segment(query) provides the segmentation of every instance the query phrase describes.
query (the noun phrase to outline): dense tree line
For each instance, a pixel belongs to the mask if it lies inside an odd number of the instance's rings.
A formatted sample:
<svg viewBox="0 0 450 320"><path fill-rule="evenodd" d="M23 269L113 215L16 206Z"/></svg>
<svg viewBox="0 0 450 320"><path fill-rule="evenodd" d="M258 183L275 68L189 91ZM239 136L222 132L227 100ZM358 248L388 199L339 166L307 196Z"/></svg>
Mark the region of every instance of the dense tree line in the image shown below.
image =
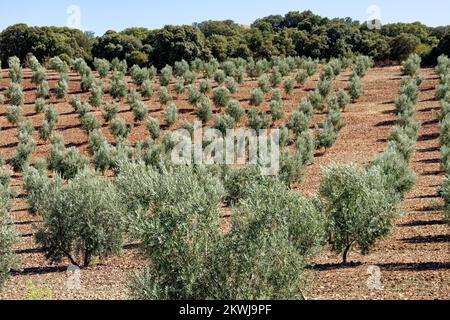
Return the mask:
<svg viewBox="0 0 450 320"><path fill-rule="evenodd" d="M450 50L450 35L447 27L431 28L418 22L406 24L400 23L385 25L379 30L370 30L366 24L349 18L341 19L331 19L318 16L309 11L264 17L256 21L250 26L242 26L230 20L222 21L207 21L189 26L167 26L158 30L151 30L144 28L130 28L120 32L109 30L101 37L95 37L91 34L67 28L47 27L30 27L24 24L12 25L0 34L0 58L5 63L10 56L17 56L23 61L30 52L41 61L58 55L65 58L83 58L91 63L94 57L111 60L114 58L125 59L129 65L137 64L141 66L153 65L160 69L167 64L171 65L183 59L189 62L198 58L203 59L215 58L220 61L238 57L260 59L275 56L308 56L314 58L324 59L355 54L363 54L373 57L375 61L402 61L414 52L424 58L425 63L434 63L440 54L448 54Z"/></svg>

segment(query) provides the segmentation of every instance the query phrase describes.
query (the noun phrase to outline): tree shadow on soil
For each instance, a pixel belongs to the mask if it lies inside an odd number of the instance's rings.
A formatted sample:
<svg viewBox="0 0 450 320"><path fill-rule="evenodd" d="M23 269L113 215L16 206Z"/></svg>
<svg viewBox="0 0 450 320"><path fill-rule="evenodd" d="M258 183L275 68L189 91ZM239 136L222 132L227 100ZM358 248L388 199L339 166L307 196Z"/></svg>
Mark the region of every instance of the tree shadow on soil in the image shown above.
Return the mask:
<svg viewBox="0 0 450 320"><path fill-rule="evenodd" d="M440 225L444 225L445 223L444 221L440 220L432 220L430 221L415 221L407 223L401 224L398 226L403 227L414 227L427 226Z"/></svg>
<svg viewBox="0 0 450 320"><path fill-rule="evenodd" d="M360 266L363 264L360 262L350 262L346 264L340 263L320 264L311 265L307 265L306 268L307 269L319 271L341 270L346 269L352 269Z"/></svg>
<svg viewBox="0 0 450 320"><path fill-rule="evenodd" d="M450 247L450 235L438 235L434 236L419 236L410 238L402 239L403 242L412 244L416 244L437 243L446 243L448 242Z"/></svg>
<svg viewBox="0 0 450 320"><path fill-rule="evenodd" d="M19 275L29 276L36 275L41 275L57 273L65 272L67 271L67 267L55 266L53 267L32 267L21 270L12 271L12 275L14 276Z"/></svg>
<svg viewBox="0 0 450 320"><path fill-rule="evenodd" d="M377 264L381 269L383 271L429 271L446 270L450 270L450 263L428 262L420 262L416 263L385 263Z"/></svg>

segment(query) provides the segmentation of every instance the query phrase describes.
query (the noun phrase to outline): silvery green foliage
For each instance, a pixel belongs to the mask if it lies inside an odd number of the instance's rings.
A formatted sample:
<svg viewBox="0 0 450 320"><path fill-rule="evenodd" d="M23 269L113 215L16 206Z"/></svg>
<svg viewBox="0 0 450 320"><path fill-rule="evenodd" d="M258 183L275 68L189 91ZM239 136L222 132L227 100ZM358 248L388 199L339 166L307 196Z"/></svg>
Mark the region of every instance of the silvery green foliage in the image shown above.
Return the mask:
<svg viewBox="0 0 450 320"><path fill-rule="evenodd" d="M215 123L214 128L222 132L222 134L226 135L227 131L233 129L236 125L235 119L226 113L225 115L218 115L215 119Z"/></svg>
<svg viewBox="0 0 450 320"><path fill-rule="evenodd" d="M340 109L343 111L345 111L346 107L350 104L351 100L349 96L345 90L341 89L339 89L337 93L338 104Z"/></svg>
<svg viewBox="0 0 450 320"><path fill-rule="evenodd" d="M306 72L309 77L313 76L316 72L318 64L314 61L309 58L310 59L306 62L305 63L305 70Z"/></svg>
<svg viewBox="0 0 450 320"><path fill-rule="evenodd" d="M62 61L60 57L54 57L50 59L49 60L48 65L48 69L57 71L59 73L67 73L69 68L68 69L68 65L63 61Z"/></svg>
<svg viewBox="0 0 450 320"><path fill-rule="evenodd" d="M387 185L386 178L378 166L367 169L360 168L355 165L339 166L334 164L322 171L320 193L324 200L325 210L327 217L327 225L329 242L332 246L333 251L342 254L344 263L346 263L348 254L352 248L357 247L362 254L368 254L378 240L389 235L398 214L397 205L399 200L398 195L391 192Z"/></svg>
<svg viewBox="0 0 450 320"><path fill-rule="evenodd" d="M237 92L239 85L235 80L233 77L227 77L225 80L225 84L228 89L232 95L233 94Z"/></svg>
<svg viewBox="0 0 450 320"><path fill-rule="evenodd" d="M261 112L256 108L252 108L248 113L249 126L253 129L258 131L259 130L270 128L271 118L267 113Z"/></svg>
<svg viewBox="0 0 450 320"><path fill-rule="evenodd" d="M409 56L407 60L405 60L402 64L402 70L404 74L405 75L413 77L417 75L420 71L421 60L420 56L416 54L411 54L413 55Z"/></svg>
<svg viewBox="0 0 450 320"><path fill-rule="evenodd" d="M161 144L157 144L151 140L146 140L138 143L135 149L135 160L142 161L145 165L150 166L156 168L162 168L167 161L164 151L164 146Z"/></svg>
<svg viewBox="0 0 450 320"><path fill-rule="evenodd" d="M122 98L126 97L128 86L123 73L122 73L118 71L114 71L112 75L110 93L113 98Z"/></svg>
<svg viewBox="0 0 450 320"><path fill-rule="evenodd" d="M47 161L48 165L48 169L58 174L63 178L68 180L72 179L79 173L86 169L90 161L85 157L80 155L77 151L75 147L70 148L66 153L64 142L61 137L57 136L52 136L51 140L52 144L50 154Z"/></svg>
<svg viewBox="0 0 450 320"><path fill-rule="evenodd" d="M116 150L115 147L112 146L106 142L104 142L100 144L100 145L94 153L92 158L92 162L95 166L95 170L102 173L103 174L108 170L113 168L114 164L114 158Z"/></svg>
<svg viewBox="0 0 450 320"><path fill-rule="evenodd" d="M287 95L292 95L294 90L295 84L295 79L290 77L284 81L284 90Z"/></svg>
<svg viewBox="0 0 450 320"><path fill-rule="evenodd" d="M85 132L89 134L91 132L101 127L101 125L99 121L96 116L92 113L87 113L85 114L80 116L80 121L82 125L82 127L85 131Z"/></svg>
<svg viewBox="0 0 450 320"><path fill-rule="evenodd" d="M228 105L226 109L226 113L234 119L237 124L245 114L245 110L242 108L240 103L236 100L231 100Z"/></svg>
<svg viewBox="0 0 450 320"><path fill-rule="evenodd" d="M198 58L197 58L192 61L191 60L190 66L190 70L191 70L195 72L199 73L204 70L204 68L205 62Z"/></svg>
<svg viewBox="0 0 450 320"><path fill-rule="evenodd" d="M94 84L95 80L93 75L91 71L87 72L89 73L83 74L82 73L81 80L81 91L89 91L92 87Z"/></svg>
<svg viewBox="0 0 450 320"><path fill-rule="evenodd" d="M244 83L245 79L245 67L243 66L239 66L236 70L234 77L235 81L240 85L242 85Z"/></svg>
<svg viewBox="0 0 450 320"><path fill-rule="evenodd" d="M354 102L358 99L364 94L361 78L355 73L353 73L352 76L348 89L349 94L353 102Z"/></svg>
<svg viewBox="0 0 450 320"><path fill-rule="evenodd" d="M29 68L33 71L39 70L38 69L42 66L38 60L33 54L27 56L27 64Z"/></svg>
<svg viewBox="0 0 450 320"><path fill-rule="evenodd" d="M168 87L160 87L159 94L159 100L162 105L167 105L171 100L172 102L172 97L169 92L167 88Z"/></svg>
<svg viewBox="0 0 450 320"><path fill-rule="evenodd" d="M148 79L143 82L141 87L142 91L141 93L142 97L147 98L151 98L153 95L153 91L152 84L151 80L148 80Z"/></svg>
<svg viewBox="0 0 450 320"><path fill-rule="evenodd" d="M158 183L160 175L157 171L141 162L125 161L119 161L116 175L113 181L122 202L127 211L135 218L130 222L138 225L136 217L148 211L152 202L156 196L156 187Z"/></svg>
<svg viewBox="0 0 450 320"><path fill-rule="evenodd" d="M200 99L200 100L196 107L196 115L198 119L204 123L205 123L212 119L212 105L211 101L208 97L204 96Z"/></svg>
<svg viewBox="0 0 450 320"><path fill-rule="evenodd" d="M299 110L304 114L311 120L313 118L314 114L314 110L313 106L310 101L306 98L303 98L300 104Z"/></svg>
<svg viewBox="0 0 450 320"><path fill-rule="evenodd" d="M149 111L147 107L142 100L138 100L132 105L132 109L135 123L136 122L140 122L144 121Z"/></svg>
<svg viewBox="0 0 450 320"><path fill-rule="evenodd" d="M107 103L104 105L103 112L103 116L106 122L110 122L111 121L116 117L120 110L120 105L116 102L112 101L112 102Z"/></svg>
<svg viewBox="0 0 450 320"><path fill-rule="evenodd" d="M277 101L281 102L283 101L282 96L282 94L280 90L278 89L274 89L273 88L272 93L271 101Z"/></svg>
<svg viewBox="0 0 450 320"><path fill-rule="evenodd" d="M395 150L402 156L405 161L409 162L415 150L416 146L416 139L411 137L408 133L406 128L399 127L395 127L392 131L388 139L389 147Z"/></svg>
<svg viewBox="0 0 450 320"><path fill-rule="evenodd" d="M268 71L269 67L267 60L263 59L264 60L258 60L255 64L255 61L251 57L247 65L247 72L250 77L255 79L261 77L264 73Z"/></svg>
<svg viewBox="0 0 450 320"><path fill-rule="evenodd" d="M272 87L276 87L277 86L282 82L283 78L283 77L278 67L274 67L271 74L270 79L270 80Z"/></svg>
<svg viewBox="0 0 450 320"><path fill-rule="evenodd" d="M100 107L102 102L103 93L103 89L102 84L103 83L95 81L92 86L91 85L90 92L89 103L94 107Z"/></svg>
<svg viewBox="0 0 450 320"><path fill-rule="evenodd" d="M333 80L335 77L334 70L330 63L328 63L328 64L324 66L323 70L320 76L320 80L322 80L322 81L326 79L329 80Z"/></svg>
<svg viewBox="0 0 450 320"><path fill-rule="evenodd" d="M47 80L47 76L45 70L42 66L39 65L36 69L32 70L32 75L31 82L38 85L42 83L43 81Z"/></svg>
<svg viewBox="0 0 450 320"><path fill-rule="evenodd" d="M188 63L184 60L179 61L175 62L174 67L174 75L178 77L179 77L183 76L186 72L190 71L190 67Z"/></svg>
<svg viewBox="0 0 450 320"><path fill-rule="evenodd" d="M88 65L82 58L76 58L73 65L74 70L82 76L90 75L92 72L91 68Z"/></svg>
<svg viewBox="0 0 450 320"><path fill-rule="evenodd" d="M175 83L174 88L177 95L180 95L184 93L186 89L185 82L183 78L182 77L178 77Z"/></svg>
<svg viewBox="0 0 450 320"><path fill-rule="evenodd" d="M107 140L103 133L104 132L100 129L90 132L88 139L88 150L91 155L93 155L103 144L107 143Z"/></svg>
<svg viewBox="0 0 450 320"><path fill-rule="evenodd" d="M115 137L116 141L121 141L126 140L126 139L131 131L131 126L128 126L123 118L119 117L116 117L115 119L111 121L109 127L111 134Z"/></svg>
<svg viewBox="0 0 450 320"><path fill-rule="evenodd" d="M406 193L412 190L415 184L416 178L414 173L409 167L409 163L405 161L401 154L399 154L397 150L393 148L388 148L384 153L374 160L371 164L372 167L377 167L384 176L386 180L386 185L403 200Z"/></svg>
<svg viewBox="0 0 450 320"><path fill-rule="evenodd" d="M8 104L18 106L23 106L24 104L24 95L22 85L17 83L11 82L9 85L7 92L7 96L10 100Z"/></svg>
<svg viewBox="0 0 450 320"><path fill-rule="evenodd" d="M46 106L44 121L39 129L39 133L42 140L47 141L50 139L52 132L54 129L57 123L58 115L54 107L50 105Z"/></svg>
<svg viewBox="0 0 450 320"><path fill-rule="evenodd" d="M0 168L2 179L0 179L0 287L4 284L7 279L12 268L16 266L17 260L14 252L13 247L16 242L18 237L10 214L11 206L12 191L9 186L9 179L4 175L3 168Z"/></svg>
<svg viewBox="0 0 450 320"><path fill-rule="evenodd" d="M231 94L229 90L227 88L223 87L218 87L213 90L213 100L215 105L220 108L225 107L226 107L231 99Z"/></svg>
<svg viewBox="0 0 450 320"><path fill-rule="evenodd" d="M345 122L343 119L341 110L340 110L337 96L333 94L327 99L328 107L329 111L327 115L326 120L331 122L333 125L336 131L338 132L345 126Z"/></svg>
<svg viewBox="0 0 450 320"><path fill-rule="evenodd" d="M217 240L217 244L211 247L211 256L207 261L210 268L205 274L200 298L215 299L300 299L306 298L303 293L306 283L304 275L304 263L306 257L310 257L317 253L323 241L324 231L323 221L320 211L320 202L314 199L306 200L293 191L289 191L283 184L273 180L269 186L252 185L249 194L235 210L232 219L231 231Z"/></svg>
<svg viewBox="0 0 450 320"><path fill-rule="evenodd" d="M20 121L22 119L23 113L23 107L21 106L12 105L7 107L6 116L7 121L13 125L17 125Z"/></svg>
<svg viewBox="0 0 450 320"><path fill-rule="evenodd" d="M64 76L63 78L59 79L57 83L57 86L55 90L56 98L58 99L64 99L69 89L69 85L67 80Z"/></svg>
<svg viewBox="0 0 450 320"><path fill-rule="evenodd" d="M315 144L314 138L311 130L306 130L301 133L298 137L296 143L297 157L299 157L302 164L306 166L306 165L310 165L312 164L314 160Z"/></svg>
<svg viewBox="0 0 450 320"><path fill-rule="evenodd" d="M202 94L206 94L211 92L212 88L212 87L211 83L209 79L201 79L199 83L199 89Z"/></svg>
<svg viewBox="0 0 450 320"><path fill-rule="evenodd" d="M83 102L83 103L79 100L77 99L80 97L76 97L73 101L73 102L76 107L76 111L79 115L80 119L87 114L92 111L92 107L89 102Z"/></svg>
<svg viewBox="0 0 450 320"><path fill-rule="evenodd" d="M262 90L258 88L254 88L256 89L252 90L250 98L250 105L258 107L259 106L264 102L264 94Z"/></svg>
<svg viewBox="0 0 450 320"><path fill-rule="evenodd" d="M324 79L320 79L318 83L317 88L318 89L320 94L323 98L327 97L330 92L331 92L332 86L332 81L326 78Z"/></svg>
<svg viewBox="0 0 450 320"><path fill-rule="evenodd" d="M197 74L191 71L187 71L183 74L182 78L184 79L186 85L187 84L193 84L197 78Z"/></svg>
<svg viewBox="0 0 450 320"><path fill-rule="evenodd" d="M167 65L167 66L162 69L161 71L160 78L160 82L161 86L165 87L169 85L172 79L173 71L172 67L171 67Z"/></svg>
<svg viewBox="0 0 450 320"><path fill-rule="evenodd" d="M333 72L333 75L330 77L334 78L340 75L343 67L342 62L341 60L337 59L332 59L328 64L331 68Z"/></svg>
<svg viewBox="0 0 450 320"><path fill-rule="evenodd" d="M168 106L164 114L164 118L166 123L169 127L173 126L176 122L178 117L178 110L175 104L172 104Z"/></svg>
<svg viewBox="0 0 450 320"><path fill-rule="evenodd" d="M194 86L193 85L189 85L188 88L188 102L193 106L194 106L199 103L200 99L202 98L202 94L201 91Z"/></svg>
<svg viewBox="0 0 450 320"><path fill-rule="evenodd" d="M217 83L218 85L222 85L224 83L226 76L225 72L223 70L219 69L214 74L214 79Z"/></svg>
<svg viewBox="0 0 450 320"><path fill-rule="evenodd" d="M136 85L142 85L145 80L149 80L150 76L149 74L149 70L146 68L141 68L137 65L134 65L130 70L130 74L133 81Z"/></svg>
<svg viewBox="0 0 450 320"><path fill-rule="evenodd" d="M49 81L44 80L41 84L38 85L36 94L37 98L41 98L46 99L50 97L50 88L48 82Z"/></svg>
<svg viewBox="0 0 450 320"><path fill-rule="evenodd" d="M312 105L314 110L316 110L320 112L323 112L325 108L324 99L324 97L323 97L318 89L313 90L315 91L310 92L308 99Z"/></svg>
<svg viewBox="0 0 450 320"><path fill-rule="evenodd" d="M317 132L316 143L316 147L319 149L324 148L326 153L326 150L332 147L336 142L338 138L338 133L335 128L333 124L329 121L325 121L318 130Z"/></svg>
<svg viewBox="0 0 450 320"><path fill-rule="evenodd" d="M223 61L222 68L226 75L226 77L234 77L236 70L236 66L234 62L229 60L224 62Z"/></svg>
<svg viewBox="0 0 450 320"><path fill-rule="evenodd" d="M295 79L297 83L297 84L304 85L308 79L308 75L306 71L301 71L296 75Z"/></svg>
<svg viewBox="0 0 450 320"><path fill-rule="evenodd" d="M15 57L11 57L8 59L9 73L10 81L13 83L19 84L22 82L23 76L23 71L20 60L17 57L13 56Z"/></svg>
<svg viewBox="0 0 450 320"><path fill-rule="evenodd" d="M83 171L65 184L57 176L54 181L49 182L49 195L40 201L39 205L40 213L43 219L43 224L36 236L36 241L42 248L47 259L53 262L59 262L64 258L68 258L72 264L88 267L92 261L92 257L99 256L104 257L110 255L120 253L122 244L124 211L116 190L112 183L87 171Z"/></svg>
<svg viewBox="0 0 450 320"><path fill-rule="evenodd" d="M306 165L305 165L301 156L298 152L292 153L284 149L280 156L280 165L279 180L283 182L288 186L292 186L292 185L301 181L304 175L306 169Z"/></svg>
<svg viewBox="0 0 450 320"><path fill-rule="evenodd" d="M143 189L138 194L144 194L149 202L144 204L146 210L150 209L148 214L143 218L139 230L143 250L146 257L152 261L148 268L139 274L132 283L132 297L138 299L179 299L200 298L205 295L204 275L210 265L207 260L211 247L219 236L220 206L224 191L220 181L205 172L198 174L192 167L174 167L165 170L155 179L155 173L146 174L152 176L151 184L142 184Z"/></svg>
<svg viewBox="0 0 450 320"><path fill-rule="evenodd" d="M101 78L105 78L107 77L110 70L111 66L108 60L95 58L93 63L96 70Z"/></svg>
<svg viewBox="0 0 450 320"><path fill-rule="evenodd" d="M402 79L400 93L405 95L411 100L413 104L417 104L420 92L416 82L411 78L409 77Z"/></svg>
<svg viewBox="0 0 450 320"><path fill-rule="evenodd" d="M354 68L353 70L356 75L360 77L364 77L367 73L370 68L372 67L374 62L373 61L370 57L364 56L358 56L355 63Z"/></svg>
<svg viewBox="0 0 450 320"><path fill-rule="evenodd" d="M291 116L287 125L287 127L295 133L300 134L305 131L309 129L309 124L310 118L301 111L295 111Z"/></svg>
<svg viewBox="0 0 450 320"><path fill-rule="evenodd" d="M441 197L444 201L444 211L446 218L448 224L450 224L450 180L447 176L444 181L444 182L440 188L439 193Z"/></svg>
<svg viewBox="0 0 450 320"><path fill-rule="evenodd" d="M284 148L285 147L289 145L291 141L291 133L287 126L282 126L280 129L280 147Z"/></svg>
<svg viewBox="0 0 450 320"><path fill-rule="evenodd" d="M126 60L124 60L120 61L117 57L113 59L111 63L111 68L113 71L117 71L121 73L126 74L128 70L128 66Z"/></svg>
<svg viewBox="0 0 450 320"><path fill-rule="evenodd" d="M29 163L31 159L32 154L36 147L36 143L32 136L30 131L28 127L22 127L18 134L19 136L19 143L16 149L16 153L11 160L11 164L15 172L22 172Z"/></svg>
<svg viewBox="0 0 450 320"><path fill-rule="evenodd" d="M267 93L271 90L271 86L270 79L268 75L264 74L259 78L258 85L260 89L261 89L263 93Z"/></svg>
<svg viewBox="0 0 450 320"><path fill-rule="evenodd" d="M50 186L48 176L48 172L45 170L38 170L30 166L24 173L24 189L26 194L28 207L28 211L31 215L36 216L41 212L41 208L39 206L45 198L49 196Z"/></svg>
<svg viewBox="0 0 450 320"><path fill-rule="evenodd" d="M153 140L157 140L160 136L161 134L161 130L159 121L157 119L150 117L147 121L147 128L149 132L151 137Z"/></svg>

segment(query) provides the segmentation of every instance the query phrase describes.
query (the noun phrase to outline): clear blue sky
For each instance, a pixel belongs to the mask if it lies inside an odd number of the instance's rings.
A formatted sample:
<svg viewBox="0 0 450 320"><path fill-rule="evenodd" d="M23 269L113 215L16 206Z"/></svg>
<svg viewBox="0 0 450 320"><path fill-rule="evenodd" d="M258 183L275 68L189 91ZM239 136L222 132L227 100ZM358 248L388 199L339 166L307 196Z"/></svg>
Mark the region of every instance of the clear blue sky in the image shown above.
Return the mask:
<svg viewBox="0 0 450 320"><path fill-rule="evenodd" d="M131 26L139 26L151 28L159 28L167 24L189 24L211 19L223 20L232 19L239 23L249 24L258 18L273 14L284 14L290 11L298 11L311 10L320 15L330 17L351 17L356 20L365 21L371 16L366 12L369 6L376 5L381 9L381 19L383 23L420 21L431 26L450 25L450 0L409 0L315 0L228 0L224 1L206 0L133 0L42 0L38 1L26 0L10 0L1 2L0 11L0 31L12 24L23 23L34 26L50 25L65 26L69 16L66 11L70 5L77 5L81 11L81 26L83 30L93 31L99 36L109 29L113 29L119 31Z"/></svg>

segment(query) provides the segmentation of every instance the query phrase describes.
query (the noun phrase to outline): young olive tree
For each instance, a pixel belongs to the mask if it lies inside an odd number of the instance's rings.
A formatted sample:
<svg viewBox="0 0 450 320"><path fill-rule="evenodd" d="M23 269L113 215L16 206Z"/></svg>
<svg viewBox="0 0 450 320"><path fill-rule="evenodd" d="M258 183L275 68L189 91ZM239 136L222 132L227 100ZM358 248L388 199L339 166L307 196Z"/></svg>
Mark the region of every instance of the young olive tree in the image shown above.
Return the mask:
<svg viewBox="0 0 450 320"><path fill-rule="evenodd" d="M87 171L83 171L66 184L56 177L54 181L48 181L48 194L44 199L40 199L39 206L43 220L43 224L36 236L37 243L41 245L47 259L53 262L59 262L64 258L69 259L72 264L80 266L87 267L91 264L93 257L98 256L103 257L119 253L122 247L123 238L123 219L124 211L114 186L109 182Z"/></svg>
<svg viewBox="0 0 450 320"><path fill-rule="evenodd" d="M229 90L227 88L223 87L218 87L213 90L213 100L215 105L220 108L226 107L231 99L231 94Z"/></svg>
<svg viewBox="0 0 450 320"><path fill-rule="evenodd" d="M353 165L341 166L333 165L323 171L320 192L323 198L327 220L327 227L329 242L336 253L342 254L343 262L348 263L348 254L354 246L358 246L362 254L368 254L378 240L389 235L398 213L397 205L398 201L397 195L389 192L384 176L377 167L363 169Z"/></svg>
<svg viewBox="0 0 450 320"><path fill-rule="evenodd" d="M9 186L9 176L4 175L3 168L0 168L1 175L0 184L0 288L6 281L12 268L16 266L17 260L13 248L18 238L10 213L12 208L11 203L11 199L13 195L12 191Z"/></svg>

